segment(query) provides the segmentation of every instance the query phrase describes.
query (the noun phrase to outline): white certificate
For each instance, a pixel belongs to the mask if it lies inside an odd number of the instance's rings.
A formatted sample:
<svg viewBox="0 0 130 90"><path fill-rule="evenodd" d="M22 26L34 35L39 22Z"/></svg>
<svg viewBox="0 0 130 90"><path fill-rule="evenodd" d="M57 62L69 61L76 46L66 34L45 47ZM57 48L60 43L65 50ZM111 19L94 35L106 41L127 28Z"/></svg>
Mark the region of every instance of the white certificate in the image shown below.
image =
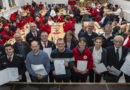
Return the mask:
<svg viewBox="0 0 130 90"><path fill-rule="evenodd" d="M5 70L1 70L0 73L0 85L1 85L5 84L9 82L7 71L8 70L3 69Z"/></svg>
<svg viewBox="0 0 130 90"><path fill-rule="evenodd" d="M7 68L7 70L10 82L11 81L18 81L19 74L18 73L18 68Z"/></svg>
<svg viewBox="0 0 130 90"><path fill-rule="evenodd" d="M120 70L125 74L129 76L130 76L130 55L129 53L126 57L126 59Z"/></svg>
<svg viewBox="0 0 130 90"><path fill-rule="evenodd" d="M85 71L87 68L88 61L84 61L78 60L77 64L77 68L78 70Z"/></svg>
<svg viewBox="0 0 130 90"><path fill-rule="evenodd" d="M18 68L6 68L8 69L1 70L0 73L0 85L2 85L11 81L18 81L18 76L19 76L18 72Z"/></svg>
<svg viewBox="0 0 130 90"><path fill-rule="evenodd" d="M59 75L66 74L64 62L64 60L54 60L54 64L55 70L56 75Z"/></svg>
<svg viewBox="0 0 130 90"><path fill-rule="evenodd" d="M50 59L50 55L52 51L52 48L44 48L43 51L47 53Z"/></svg>
<svg viewBox="0 0 130 90"><path fill-rule="evenodd" d="M111 70L113 71L109 72L109 73L113 75L118 76L121 74L121 71L117 69L113 66L111 66Z"/></svg>
<svg viewBox="0 0 130 90"><path fill-rule="evenodd" d="M107 71L107 69L103 63L99 63L101 64L96 64L96 66L95 70L99 73L101 73Z"/></svg>
<svg viewBox="0 0 130 90"><path fill-rule="evenodd" d="M43 64L39 64L37 65L31 64L31 66L33 70L36 74L39 74L45 76L43 75L47 75L47 72Z"/></svg>

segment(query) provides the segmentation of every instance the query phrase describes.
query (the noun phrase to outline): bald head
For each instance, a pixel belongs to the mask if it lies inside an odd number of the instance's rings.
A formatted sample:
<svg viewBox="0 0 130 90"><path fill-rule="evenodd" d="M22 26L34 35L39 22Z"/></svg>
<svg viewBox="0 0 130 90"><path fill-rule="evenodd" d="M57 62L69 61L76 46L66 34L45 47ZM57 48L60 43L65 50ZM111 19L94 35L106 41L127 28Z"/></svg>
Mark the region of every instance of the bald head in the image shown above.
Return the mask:
<svg viewBox="0 0 130 90"><path fill-rule="evenodd" d="M15 40L17 43L21 43L22 42L22 38L20 33L15 33L14 36Z"/></svg>
<svg viewBox="0 0 130 90"><path fill-rule="evenodd" d="M38 41L32 41L31 44L31 48L34 53L38 53L39 51L39 45Z"/></svg>

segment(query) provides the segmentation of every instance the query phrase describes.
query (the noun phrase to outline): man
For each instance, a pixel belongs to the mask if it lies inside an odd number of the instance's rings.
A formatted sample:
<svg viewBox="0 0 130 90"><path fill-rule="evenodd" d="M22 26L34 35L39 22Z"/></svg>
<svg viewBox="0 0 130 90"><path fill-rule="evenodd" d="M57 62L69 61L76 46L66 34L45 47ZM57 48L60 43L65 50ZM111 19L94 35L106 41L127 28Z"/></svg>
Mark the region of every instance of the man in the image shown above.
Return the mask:
<svg viewBox="0 0 130 90"><path fill-rule="evenodd" d="M15 33L14 36L16 42L14 44L14 49L15 53L17 53L21 55L25 58L26 58L26 56L31 49L30 48L29 44L25 41L22 40L21 34L17 33Z"/></svg>
<svg viewBox="0 0 130 90"><path fill-rule="evenodd" d="M0 44L0 58L3 54L4 56L4 49L3 45Z"/></svg>
<svg viewBox="0 0 130 90"><path fill-rule="evenodd" d="M48 33L44 31L41 33L41 35L40 48L41 49L43 50L45 48L52 48L52 50L56 48L54 43L53 42L48 40Z"/></svg>
<svg viewBox="0 0 130 90"><path fill-rule="evenodd" d="M53 65L52 67L54 78L56 81L56 82L60 82L64 81L65 82L69 82L71 77L71 70L74 64L73 59L72 61L73 56L72 52L69 50L65 48L65 43L63 39L61 38L60 37L57 41L57 49L53 50L51 54L51 56L55 64L56 59L57 60L64 60L64 65L66 73L67 74L57 74L55 69Z"/></svg>
<svg viewBox="0 0 130 90"><path fill-rule="evenodd" d="M98 34L94 32L94 22L89 22L87 28L86 27L86 32L80 34L79 38L84 37L86 38L87 42L87 46L90 47L94 46L93 40L98 36Z"/></svg>
<svg viewBox="0 0 130 90"><path fill-rule="evenodd" d="M37 27L35 23L31 23L30 26L30 31L27 35L26 37L26 41L30 44L33 40L39 41L40 39L40 31L37 31Z"/></svg>
<svg viewBox="0 0 130 90"><path fill-rule="evenodd" d="M48 82L48 75L43 72L42 74L37 72L33 69L32 65L43 65L43 67L44 67L46 72L49 73L50 69L50 61L48 56L47 53L44 52L40 50L40 47L38 42L36 41L32 41L31 43L31 47L32 51L28 53L26 60L26 66L29 73L31 77L32 82Z"/></svg>
<svg viewBox="0 0 130 90"><path fill-rule="evenodd" d="M23 81L26 82L25 73L26 69L24 61L24 58L22 56L15 53L14 54L14 50L13 45L9 44L6 44L4 47L6 55L3 55L0 59L0 70L2 70L10 67L14 67L18 68L19 78L18 76L19 81Z"/></svg>
<svg viewBox="0 0 130 90"><path fill-rule="evenodd" d="M116 68L117 70L121 70L120 69L123 64L125 60L126 54L127 56L127 50L128 52L127 48L126 48L122 46L124 39L122 36L119 35L115 37L114 40L114 45L107 48L107 60L105 65L107 66L108 71L105 75L104 78L106 81L107 82L118 82L119 78L120 78L121 74L116 76L117 75L112 74L113 70L112 67Z"/></svg>
<svg viewBox="0 0 130 90"><path fill-rule="evenodd" d="M44 32L41 33L41 38L40 45L40 49L43 50L45 48L51 48L53 50L56 48L54 43L53 42L48 40L48 33L44 31ZM55 81L54 80L52 73L52 70L50 70L49 75L49 81L51 82ZM52 64L52 62L49 63Z"/></svg>

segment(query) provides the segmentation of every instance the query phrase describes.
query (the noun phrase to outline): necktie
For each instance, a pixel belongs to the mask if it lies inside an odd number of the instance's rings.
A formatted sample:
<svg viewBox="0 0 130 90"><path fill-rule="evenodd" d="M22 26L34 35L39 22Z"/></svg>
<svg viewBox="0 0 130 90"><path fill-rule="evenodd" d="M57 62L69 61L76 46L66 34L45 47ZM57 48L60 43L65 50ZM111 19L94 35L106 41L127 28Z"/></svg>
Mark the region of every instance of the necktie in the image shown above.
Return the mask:
<svg viewBox="0 0 130 90"><path fill-rule="evenodd" d="M119 49L117 47L116 51L116 55L118 62L119 60Z"/></svg>
<svg viewBox="0 0 130 90"><path fill-rule="evenodd" d="M10 64L11 62L11 57L8 57L8 60Z"/></svg>
<svg viewBox="0 0 130 90"><path fill-rule="evenodd" d="M46 42L44 42L44 48L47 48Z"/></svg>

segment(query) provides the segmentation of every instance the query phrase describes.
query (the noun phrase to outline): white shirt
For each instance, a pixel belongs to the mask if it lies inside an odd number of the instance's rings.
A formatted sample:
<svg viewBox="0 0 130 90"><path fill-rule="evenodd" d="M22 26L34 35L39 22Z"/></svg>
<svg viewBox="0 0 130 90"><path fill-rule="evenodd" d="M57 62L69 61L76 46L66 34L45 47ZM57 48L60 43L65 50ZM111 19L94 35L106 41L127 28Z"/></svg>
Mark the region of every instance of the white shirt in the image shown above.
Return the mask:
<svg viewBox="0 0 130 90"><path fill-rule="evenodd" d="M93 54L94 63L95 65L100 63L101 62L102 54L102 48L101 48L98 50L94 49L96 48L94 47L93 51L92 55Z"/></svg>
<svg viewBox="0 0 130 90"><path fill-rule="evenodd" d="M119 59L120 61L122 54L122 47L120 47L119 49L118 47ZM115 46L115 54L117 50L117 49Z"/></svg>
<svg viewBox="0 0 130 90"><path fill-rule="evenodd" d="M50 16L55 17L56 16L56 12L53 10L51 10L50 15Z"/></svg>
<svg viewBox="0 0 130 90"><path fill-rule="evenodd" d="M114 15L120 15L121 11L121 8L118 8L114 13Z"/></svg>
<svg viewBox="0 0 130 90"><path fill-rule="evenodd" d="M43 47L44 49L45 47L45 45L43 41L41 41L41 43ZM46 47L48 45L48 41L46 41Z"/></svg>
<svg viewBox="0 0 130 90"><path fill-rule="evenodd" d="M107 16L103 16L103 17L100 22L101 23L103 24L104 21L106 17Z"/></svg>

